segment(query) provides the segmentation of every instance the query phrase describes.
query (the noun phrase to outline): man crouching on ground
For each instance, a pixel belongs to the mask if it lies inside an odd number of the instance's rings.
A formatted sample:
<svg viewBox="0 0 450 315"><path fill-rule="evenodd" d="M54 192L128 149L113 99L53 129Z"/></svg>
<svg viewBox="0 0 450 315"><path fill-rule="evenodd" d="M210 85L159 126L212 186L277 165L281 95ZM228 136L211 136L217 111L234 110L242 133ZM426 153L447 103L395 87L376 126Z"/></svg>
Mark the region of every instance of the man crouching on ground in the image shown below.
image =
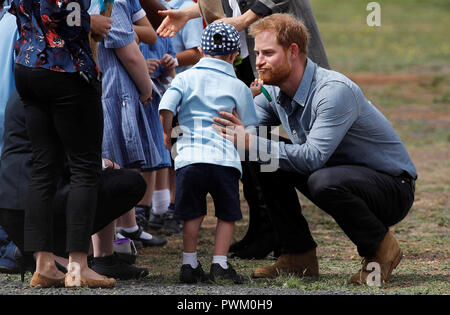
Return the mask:
<svg viewBox="0 0 450 315"><path fill-rule="evenodd" d="M221 112L222 118L216 117L216 128L221 135L229 140L251 137L244 149L268 152L278 161L279 169L274 172L260 172L264 196L270 209L282 209L278 211L271 211L274 227L282 243L282 254L274 265L255 269L252 275L257 278L276 277L281 271L304 276L318 276L319 272L315 243L301 209L295 188L333 218L358 249L358 253L364 258L362 268L350 279L351 283L367 283L368 272L367 265L372 262L379 263L382 281L387 281L402 257L402 251L388 228L404 218L413 204L417 172L401 140L387 119L367 100L358 86L342 74L322 68L306 57L308 37L306 27L289 14L274 14L259 21L251 27L250 32L255 38L256 66L270 96L259 95L254 99L260 125L273 126L283 125L292 143L272 141L250 134L242 127L238 116ZM242 134L232 134L230 129Z"/></svg>

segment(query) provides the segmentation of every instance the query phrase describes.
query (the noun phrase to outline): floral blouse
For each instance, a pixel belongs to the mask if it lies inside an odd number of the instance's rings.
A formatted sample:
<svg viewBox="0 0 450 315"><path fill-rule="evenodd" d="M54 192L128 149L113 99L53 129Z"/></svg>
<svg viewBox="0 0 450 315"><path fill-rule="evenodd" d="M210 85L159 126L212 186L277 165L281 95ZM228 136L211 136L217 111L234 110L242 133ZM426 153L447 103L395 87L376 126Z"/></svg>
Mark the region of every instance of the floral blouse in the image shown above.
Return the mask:
<svg viewBox="0 0 450 315"><path fill-rule="evenodd" d="M16 63L30 68L43 68L60 72L76 72L83 71L94 78L98 78L100 72L93 59L88 37L90 30L90 17L87 11L90 5L90 0L13 0L9 13L16 15L19 37L15 44L15 48L17 56Z"/></svg>

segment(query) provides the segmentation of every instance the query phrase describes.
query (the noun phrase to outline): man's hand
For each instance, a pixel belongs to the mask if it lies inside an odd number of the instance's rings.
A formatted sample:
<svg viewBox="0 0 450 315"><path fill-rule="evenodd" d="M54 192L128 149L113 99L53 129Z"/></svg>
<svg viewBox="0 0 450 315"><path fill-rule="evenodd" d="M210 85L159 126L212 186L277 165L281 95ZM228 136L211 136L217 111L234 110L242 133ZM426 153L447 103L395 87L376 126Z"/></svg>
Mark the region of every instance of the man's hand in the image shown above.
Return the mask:
<svg viewBox="0 0 450 315"><path fill-rule="evenodd" d="M234 143L235 147L242 149L249 150L252 139L252 135L246 132L245 126L239 118L235 109L232 114L224 111L218 113L225 118L214 117L213 120L217 123L221 124L222 126L215 124L212 125L216 130L220 136Z"/></svg>
<svg viewBox="0 0 450 315"><path fill-rule="evenodd" d="M237 30L239 32L245 29L249 26L256 21L262 17L260 16L255 13L250 9L241 15L237 17L224 18L217 20L229 24L233 25Z"/></svg>
<svg viewBox="0 0 450 315"><path fill-rule="evenodd" d="M156 70L160 64L160 60L153 58L148 58L150 59L146 59L147 69L148 69L148 73L151 74L155 73Z"/></svg>
<svg viewBox="0 0 450 315"><path fill-rule="evenodd" d="M109 32L111 28L111 24L113 23L113 19L111 18L96 14L92 14L94 15L90 15L90 25L92 33L96 34L102 38L106 38L106 37Z"/></svg>

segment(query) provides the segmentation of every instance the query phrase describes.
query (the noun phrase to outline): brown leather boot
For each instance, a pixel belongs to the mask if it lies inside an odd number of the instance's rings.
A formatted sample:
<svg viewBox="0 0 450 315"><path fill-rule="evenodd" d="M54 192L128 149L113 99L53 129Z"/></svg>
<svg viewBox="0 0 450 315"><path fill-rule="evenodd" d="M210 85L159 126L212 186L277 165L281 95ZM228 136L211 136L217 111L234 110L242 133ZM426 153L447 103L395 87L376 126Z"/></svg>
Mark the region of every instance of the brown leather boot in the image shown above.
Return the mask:
<svg viewBox="0 0 450 315"><path fill-rule="evenodd" d="M372 262L377 262L380 266L380 271L381 273L380 278L381 282L388 281L393 270L400 262L403 256L402 251L392 233L389 230L377 249L375 253L372 257L365 257L362 262L363 266L359 271L350 278L349 282L356 284L367 284L367 278L373 270L367 270L367 265Z"/></svg>
<svg viewBox="0 0 450 315"><path fill-rule="evenodd" d="M305 253L299 254L282 254L275 263L275 264L271 266L258 268L253 271L253 278L267 278L276 277L282 272L293 274L300 277L304 276L319 277L319 269L318 262L316 254L316 248Z"/></svg>

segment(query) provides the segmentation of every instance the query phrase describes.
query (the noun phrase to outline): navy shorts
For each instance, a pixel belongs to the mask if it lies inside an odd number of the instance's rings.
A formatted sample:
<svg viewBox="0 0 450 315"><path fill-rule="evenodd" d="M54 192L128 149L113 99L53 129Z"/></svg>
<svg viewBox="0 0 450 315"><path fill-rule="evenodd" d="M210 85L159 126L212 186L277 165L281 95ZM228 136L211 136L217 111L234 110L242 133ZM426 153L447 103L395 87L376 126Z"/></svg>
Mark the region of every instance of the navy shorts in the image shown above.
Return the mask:
<svg viewBox="0 0 450 315"><path fill-rule="evenodd" d="M195 163L176 170L175 219L184 221L188 221L203 216L207 215L207 206L206 197L209 192L214 202L215 210L215 216L220 220L232 222L242 219L242 215L240 207L239 185L240 173L236 168L203 163Z"/></svg>

